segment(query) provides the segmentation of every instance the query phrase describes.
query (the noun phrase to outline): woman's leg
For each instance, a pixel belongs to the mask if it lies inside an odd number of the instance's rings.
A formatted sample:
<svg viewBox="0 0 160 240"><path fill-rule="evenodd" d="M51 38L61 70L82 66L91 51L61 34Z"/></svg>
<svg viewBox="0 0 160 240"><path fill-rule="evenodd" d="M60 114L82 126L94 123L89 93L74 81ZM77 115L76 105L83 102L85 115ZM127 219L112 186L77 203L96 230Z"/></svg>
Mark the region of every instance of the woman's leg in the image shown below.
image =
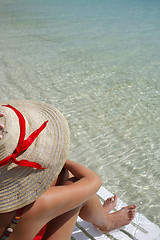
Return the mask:
<svg viewBox="0 0 160 240"><path fill-rule="evenodd" d="M110 199L103 205L101 203L97 195L96 194L88 200L83 204L72 210L63 214L52 220L47 224L47 229L45 234L43 238L43 240L70 240L78 215L83 219L93 224L97 227L102 231L104 232L108 232L130 223L133 219L135 215L135 205L131 205L121 209L120 211L115 212L111 214L108 214L108 212L115 208L117 201L117 196L114 196L114 198ZM66 183L64 184L70 184L76 181L77 180L73 177L64 182Z"/></svg>
<svg viewBox="0 0 160 240"><path fill-rule="evenodd" d="M43 238L43 240L70 240L78 215L83 219L93 224L97 227L103 232L108 232L130 223L133 219L135 215L135 205L131 205L123 208L119 211L115 212L111 214L106 213L108 210L108 206L102 206L96 194L94 196L84 203L83 206L80 206L54 219L47 224L47 229L45 234Z"/></svg>
<svg viewBox="0 0 160 240"><path fill-rule="evenodd" d="M80 210L82 206L78 206L78 207L63 214L50 221L47 225L47 228L44 237L41 239L44 240L70 240L75 224ZM71 184L77 180L77 179L73 177L74 176L69 173L67 173L65 169L63 169L60 176L58 180L58 185L62 185L62 184L66 185Z"/></svg>
<svg viewBox="0 0 160 240"><path fill-rule="evenodd" d="M74 209L64 214L63 214L52 220L47 224L47 227L46 232L42 240L70 240L75 224L81 207L78 207Z"/></svg>
<svg viewBox="0 0 160 240"><path fill-rule="evenodd" d="M95 194L94 196L87 201L86 201L84 205L81 209L79 215L82 219L89 222L93 224L97 227L103 232L109 232L113 230L121 227L130 223L133 219L135 215L135 210L136 206L135 205L131 205L123 208L119 211L109 214L109 211L113 210L116 206L117 200L117 196L114 196L114 197L113 201L109 201L108 204L106 204L102 205L97 195Z"/></svg>
<svg viewBox="0 0 160 240"><path fill-rule="evenodd" d="M73 231L78 215L83 219L93 224L97 227L104 232L108 232L130 223L133 219L135 215L135 211L136 205L131 205L123 208L119 211L109 214L108 213L115 208L117 203L117 198L116 194L114 197L110 198L102 205L97 195L95 194L91 198L86 201L83 205L78 206L78 207L67 212L50 221L47 225L46 232L42 240L70 240ZM69 171L63 168L57 180L56 185L64 185L71 184L77 180Z"/></svg>

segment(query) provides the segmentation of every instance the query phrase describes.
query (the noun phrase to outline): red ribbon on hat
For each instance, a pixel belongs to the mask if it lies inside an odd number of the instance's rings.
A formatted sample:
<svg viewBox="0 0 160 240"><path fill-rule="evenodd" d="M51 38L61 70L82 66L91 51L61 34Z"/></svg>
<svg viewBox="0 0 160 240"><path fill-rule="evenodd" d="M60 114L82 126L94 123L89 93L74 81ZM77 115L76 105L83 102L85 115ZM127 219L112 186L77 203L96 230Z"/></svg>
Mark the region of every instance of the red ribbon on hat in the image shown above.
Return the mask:
<svg viewBox="0 0 160 240"><path fill-rule="evenodd" d="M17 161L16 158L17 157L27 149L29 148L29 147L37 137L40 133L46 126L48 121L46 121L36 130L25 140L24 140L26 132L25 124L25 120L23 116L17 109L10 105L3 105L4 107L8 107L12 109L16 114L18 116L20 127L20 135L18 144L16 148L12 154L4 159L0 161L0 167L5 165L9 163L11 161L20 166L30 167L40 169L45 169L40 164L35 162L31 162L27 160L23 160Z"/></svg>

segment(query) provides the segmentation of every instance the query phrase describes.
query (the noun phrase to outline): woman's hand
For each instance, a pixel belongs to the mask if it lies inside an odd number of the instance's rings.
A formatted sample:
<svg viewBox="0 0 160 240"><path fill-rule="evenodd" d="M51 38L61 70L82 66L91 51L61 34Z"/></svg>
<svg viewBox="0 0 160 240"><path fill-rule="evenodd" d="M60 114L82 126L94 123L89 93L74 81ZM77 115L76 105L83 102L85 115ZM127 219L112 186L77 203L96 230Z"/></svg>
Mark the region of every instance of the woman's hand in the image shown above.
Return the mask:
<svg viewBox="0 0 160 240"><path fill-rule="evenodd" d="M90 179L93 184L94 182L93 186L95 187L95 191L97 187L97 191L98 190L102 184L101 180L97 174L90 169L78 163L67 159L65 163L64 168L65 168L70 171L73 175L74 176L78 179L82 179L82 178L90 181Z"/></svg>
<svg viewBox="0 0 160 240"><path fill-rule="evenodd" d="M0 139L2 139L2 135L3 137L2 132L4 128L4 125L2 124L0 124ZM1 111L0 113L0 117L3 117L4 115Z"/></svg>

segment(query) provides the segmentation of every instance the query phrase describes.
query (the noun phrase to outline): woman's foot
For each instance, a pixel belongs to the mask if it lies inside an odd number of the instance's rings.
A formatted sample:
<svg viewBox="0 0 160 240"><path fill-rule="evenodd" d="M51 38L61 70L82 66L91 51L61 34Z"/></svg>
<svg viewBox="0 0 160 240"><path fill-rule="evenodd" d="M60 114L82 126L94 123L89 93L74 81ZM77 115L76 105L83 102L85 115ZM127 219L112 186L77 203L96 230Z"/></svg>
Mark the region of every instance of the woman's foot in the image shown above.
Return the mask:
<svg viewBox="0 0 160 240"><path fill-rule="evenodd" d="M116 196L118 195L115 195L105 200L103 206L105 210L106 213L108 213L113 210L114 210L117 204L118 197Z"/></svg>
<svg viewBox="0 0 160 240"><path fill-rule="evenodd" d="M136 205L130 205L126 207L124 207L120 210L116 212L110 214L106 214L106 219L105 226L99 226L99 229L103 232L109 232L113 230L117 229L128 224L134 219L136 211L136 209L135 211Z"/></svg>

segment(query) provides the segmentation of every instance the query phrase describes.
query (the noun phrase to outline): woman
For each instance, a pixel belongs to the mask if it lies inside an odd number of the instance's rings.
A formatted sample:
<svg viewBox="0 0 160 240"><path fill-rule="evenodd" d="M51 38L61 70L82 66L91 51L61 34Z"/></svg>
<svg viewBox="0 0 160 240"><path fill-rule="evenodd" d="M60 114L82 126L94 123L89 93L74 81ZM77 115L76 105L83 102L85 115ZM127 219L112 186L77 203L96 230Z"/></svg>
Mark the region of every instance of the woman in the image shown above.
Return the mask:
<svg viewBox="0 0 160 240"><path fill-rule="evenodd" d="M24 101L11 101L9 104L0 106L0 115L1 119L0 130L0 232L1 240L7 239L12 240L34 240L38 239L49 240L69 240L71 236L78 215L83 219L93 224L103 232L108 232L130 223L134 219L136 205L131 205L123 208L119 211L110 214L109 212L116 207L117 200L117 196L107 199L102 207L96 193L102 184L99 177L96 173L78 163L66 159L69 145L69 131L67 122L60 112L52 106L48 104Z"/></svg>

